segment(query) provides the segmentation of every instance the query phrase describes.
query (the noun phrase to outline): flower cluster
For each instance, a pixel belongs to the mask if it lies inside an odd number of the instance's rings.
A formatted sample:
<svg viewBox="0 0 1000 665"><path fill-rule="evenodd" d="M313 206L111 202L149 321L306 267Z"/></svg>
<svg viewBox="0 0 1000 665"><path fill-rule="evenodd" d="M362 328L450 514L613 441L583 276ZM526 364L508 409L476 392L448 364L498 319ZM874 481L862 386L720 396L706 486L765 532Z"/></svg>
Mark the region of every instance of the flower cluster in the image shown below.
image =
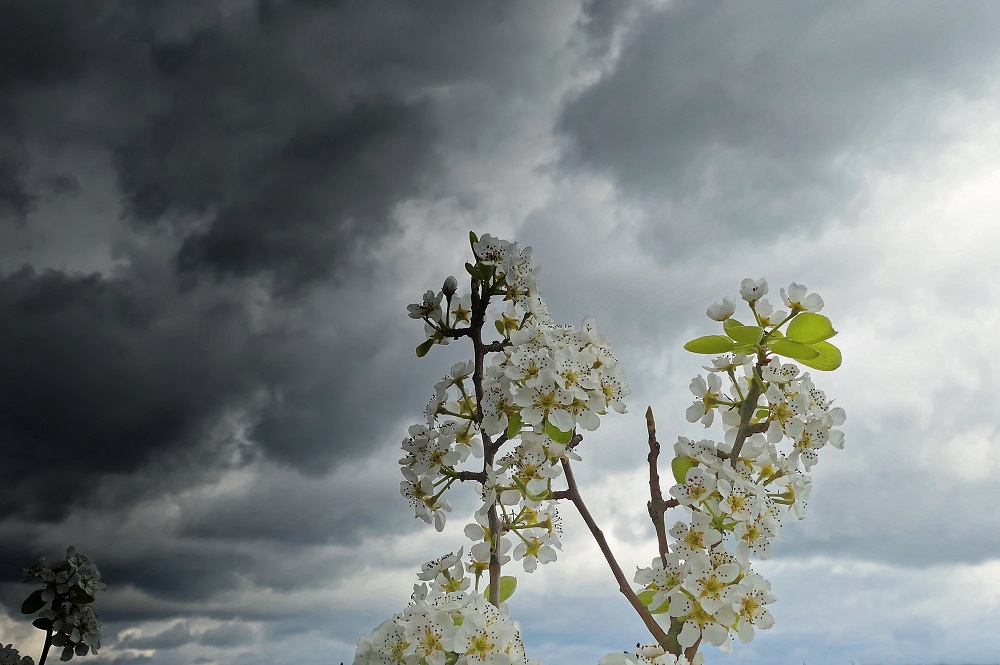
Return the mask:
<svg viewBox="0 0 1000 665"><path fill-rule="evenodd" d="M410 605L402 612L395 614L373 630L370 637L362 635L358 642L354 665L385 664L418 665L529 665L517 623L510 620L505 607L493 607L483 596L466 592L471 581L466 577L460 551L425 564L418 578L424 581L415 585Z"/></svg>
<svg viewBox="0 0 1000 665"><path fill-rule="evenodd" d="M22 605L22 614L40 613L32 624L47 632L46 650L50 645L62 648L61 660L68 661L75 655L82 656L92 652L95 656L101 645L100 623L91 605L97 592L106 590L97 567L88 557L76 552L75 547L68 547L65 560L50 564L43 557L29 569L25 569L23 578L26 583L40 578L44 586L30 594Z"/></svg>
<svg viewBox="0 0 1000 665"><path fill-rule="evenodd" d="M20 656L19 651L10 644L5 646L0 643L0 665L34 665L33 659L29 656Z"/></svg>
<svg viewBox="0 0 1000 665"><path fill-rule="evenodd" d="M733 351L714 359L706 376L697 376L689 386L697 399L687 411L687 421L711 425L718 410L725 433L721 442L680 437L674 448L673 472L677 483L669 490L674 502L688 511L687 521L677 521L670 531L669 551L655 558L650 567L637 571L635 582L645 587L643 599L653 611L683 625L676 640L684 650L704 640L728 650L733 632L745 643L753 639L755 628L768 629L774 621L766 606L775 601L769 582L750 568L750 553L764 560L779 535L782 505L801 520L812 484L807 473L817 460L817 451L827 444L843 447L843 433L836 429L846 417L795 363L782 363L777 355L785 355L819 369L830 369L839 364L839 351L826 341L835 334L827 319L817 313L824 301L796 283L780 293L790 312L777 311L762 297L769 291L765 280L746 279L740 292L755 318L749 326L733 320L735 304L730 298L708 308L708 317L722 322L727 336L707 336L688 343L687 349L704 353L722 347ZM722 392L723 374L728 377L732 390ZM783 440L791 443L787 453L778 448Z"/></svg>
<svg viewBox="0 0 1000 665"><path fill-rule="evenodd" d="M476 264L466 264L473 278L471 294L459 296L456 278L449 277L438 293L428 292L420 303L408 306L409 316L425 320L428 346L467 335L477 306L485 318L490 297L502 299L506 307L495 314L494 326L502 338L492 345L493 357L475 386L475 361L458 362L437 385L425 412L426 422L411 426L403 443L401 494L414 506L416 516L442 530L451 506L443 494L462 475L455 466L472 458L484 461L481 476L483 505L464 532L480 544L471 548L471 569L479 575L486 571L492 551L509 561L508 551L530 573L540 564L556 560L561 522L554 501L549 500L553 483L562 473L561 460L581 458L572 449L572 434L576 427L593 432L609 409L624 413L628 386L608 343L589 316L578 329L554 323L540 294L531 248L520 249L517 244L486 235L471 242ZM489 528L487 512L499 505L501 523L495 533ZM492 452L508 440L513 449L494 463Z"/></svg>

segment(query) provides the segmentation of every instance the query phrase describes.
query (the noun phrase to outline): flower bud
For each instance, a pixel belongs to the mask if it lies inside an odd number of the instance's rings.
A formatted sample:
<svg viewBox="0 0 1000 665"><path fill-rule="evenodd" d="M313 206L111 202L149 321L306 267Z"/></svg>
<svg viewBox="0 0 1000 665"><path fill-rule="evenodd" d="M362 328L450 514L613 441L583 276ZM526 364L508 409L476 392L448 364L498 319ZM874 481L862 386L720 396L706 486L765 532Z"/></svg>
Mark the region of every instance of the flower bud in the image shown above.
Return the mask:
<svg viewBox="0 0 1000 665"><path fill-rule="evenodd" d="M457 290L458 286L457 280L455 276L450 276L446 278L442 287L442 291L445 297L449 298L454 295Z"/></svg>
<svg viewBox="0 0 1000 665"><path fill-rule="evenodd" d="M732 316L735 312L735 302L729 298L723 298L722 303L716 303L710 306L707 310L708 317L716 321L724 321Z"/></svg>

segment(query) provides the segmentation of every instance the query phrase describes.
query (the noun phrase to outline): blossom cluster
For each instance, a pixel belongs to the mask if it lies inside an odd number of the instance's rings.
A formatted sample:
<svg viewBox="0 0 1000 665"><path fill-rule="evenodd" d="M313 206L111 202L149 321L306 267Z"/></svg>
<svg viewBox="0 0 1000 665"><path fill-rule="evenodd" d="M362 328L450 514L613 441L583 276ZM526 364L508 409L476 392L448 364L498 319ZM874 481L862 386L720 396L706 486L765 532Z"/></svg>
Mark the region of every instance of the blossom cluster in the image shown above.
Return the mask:
<svg viewBox="0 0 1000 665"><path fill-rule="evenodd" d="M410 605L359 640L355 663L427 665L528 663L516 624L508 620L506 603L517 581L499 574L501 567L517 559L528 573L556 559L562 543L558 499L570 499L585 520L618 580L623 573L584 504L571 469L584 433L595 431L608 411L624 412L629 388L608 343L589 316L578 329L554 322L540 293L531 249L492 236L469 234L475 262L466 263L470 288L463 294L454 276L407 308L410 317L424 322L425 340L415 349L419 358L435 347L467 336L474 346L473 359L456 363L436 385L421 422L410 426L402 445L400 490L419 517L441 531L452 508L445 495L456 482L477 482L482 503L463 532L473 541L466 563L462 549L424 565ZM640 593L621 587L657 642L603 657L600 665L703 665L699 645L706 641L728 651L733 634L745 643L775 622L767 607L776 600L769 582L751 568L750 557L767 558L785 510L802 519L811 488L810 471L825 445L842 448L844 415L798 366L826 371L840 366L840 351L827 340L837 333L822 314L823 299L796 282L780 292L786 311L770 305L766 280L745 279L739 291L754 319L746 325L735 319L735 300L728 298L707 308L708 317L722 324L724 334L700 337L685 344L687 350L715 356L706 372L690 381L695 400L685 415L709 428L718 418L723 428L722 440L678 438L671 467L675 482L664 501L655 464L659 449L650 410L647 414L650 450L650 512L661 550L649 567L636 570L635 582L643 587ZM665 516L672 509L684 515L668 531ZM483 330L491 322L500 338L484 341ZM490 585L480 594L480 581L487 572Z"/></svg>
<svg viewBox="0 0 1000 665"><path fill-rule="evenodd" d="M34 665L33 659L29 656L20 656L19 651L10 644L5 646L0 643L0 665Z"/></svg>
<svg viewBox="0 0 1000 665"><path fill-rule="evenodd" d="M403 448L401 493L414 505L416 516L442 530L451 505L443 495L459 476L457 465L471 459L483 460L482 506L464 532L479 543L471 548L470 568L480 576L487 568L492 551L504 561L520 560L526 572L556 559L561 528L555 502L550 500L553 482L562 474L561 459L581 459L572 449L572 433L576 427L593 432L609 409L623 414L629 388L606 339L589 316L578 329L553 322L538 288L537 268L532 262L531 248L520 249L517 244L485 235L471 244L477 263L468 267L478 285L475 302L484 309L490 297L502 298L506 308L495 313L494 325L500 336L490 362L482 372L480 399L474 381L475 361L458 362L438 384L425 412L426 422L410 426ZM472 323L474 296L457 294L457 280L449 276L439 293L428 292L421 302L408 307L410 317L424 319L428 343L439 344L463 335ZM509 441L512 449L498 460L486 460L486 445L497 446ZM497 534L490 530L487 513L496 504L502 519Z"/></svg>
<svg viewBox="0 0 1000 665"><path fill-rule="evenodd" d="M82 656L92 653L96 655L101 645L100 622L91 605L97 592L107 590L97 567L88 557L77 552L74 547L68 547L65 560L50 564L44 557L30 568L24 570L23 581L28 582L37 579L42 580L43 586L29 595L22 605L22 614L40 613L32 625L49 632L51 645L62 648L61 661L69 661L74 655Z"/></svg>
<svg viewBox="0 0 1000 665"><path fill-rule="evenodd" d="M774 620L766 606L776 600L768 581L751 569L749 555L767 559L773 541L779 538L782 506L803 519L812 481L807 473L818 460L817 452L828 443L841 449L844 434L835 428L845 421L844 409L832 406L830 400L796 364L781 362L778 353L796 354L803 363L818 363L821 352L833 356L835 348L824 340L835 334L827 319L815 313L824 306L821 298L795 283L780 292L789 312L777 311L763 298L768 289L766 281L746 279L740 290L756 321L748 327L732 320L736 303L728 299L707 309L709 317L723 323L735 352L714 358L706 376L694 377L689 388L697 399L687 410L687 420L710 426L717 410L725 432L721 442L680 437L674 448L673 470L676 483L669 491L675 502L689 513L687 521L677 521L670 531L669 551L653 559L651 566L637 571L635 582L643 586L648 607L667 619L684 623L676 640L685 650L704 640L728 650L733 632L745 643L754 638L754 630L770 628ZM705 337L688 344L698 352L722 342ZM728 394L722 391L722 376L728 376L731 387ZM784 441L790 443L787 453L778 447ZM787 337L777 329L788 323ZM795 318L805 312L806 316L796 325Z"/></svg>
<svg viewBox="0 0 1000 665"><path fill-rule="evenodd" d="M423 581L415 585L410 605L403 611L392 616L373 630L370 637L363 634L358 641L354 665L446 665L538 665L527 659L517 623L510 620L505 606L493 607L483 596L467 591L470 584L462 563L461 550L424 565L418 578Z"/></svg>

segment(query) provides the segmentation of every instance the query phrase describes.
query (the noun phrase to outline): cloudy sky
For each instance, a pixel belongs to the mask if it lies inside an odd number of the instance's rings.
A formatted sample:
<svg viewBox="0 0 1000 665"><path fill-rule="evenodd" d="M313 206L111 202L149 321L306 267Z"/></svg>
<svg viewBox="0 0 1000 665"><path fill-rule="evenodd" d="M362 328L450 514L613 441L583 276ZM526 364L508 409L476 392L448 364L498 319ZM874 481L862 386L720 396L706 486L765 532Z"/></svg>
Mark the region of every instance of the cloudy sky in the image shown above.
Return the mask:
<svg viewBox="0 0 1000 665"><path fill-rule="evenodd" d="M399 443L449 366L470 354L457 343L415 359L423 328L404 309L467 261L469 229L534 246L543 292L556 319L575 324L591 313L613 345L632 386L629 415L609 417L581 448L579 483L626 571L647 565L657 549L645 512L645 407L653 405L662 442L713 434L684 421L688 384L704 360L681 350L684 340L715 330L703 311L752 275L779 287L798 280L823 295L846 359L840 371L814 379L848 413L846 449L823 451L807 520L787 523L772 557L759 565L778 597L775 627L727 656L708 646L708 664L1000 663L1000 447L996 331L1000 323L1000 4L993 2L631 2L627 0L354 2L315 0L8 0L0 4L0 640L38 658L42 634L19 615L21 570L42 555L56 560L71 543L97 561L110 588L95 605L105 624L100 663L326 665L352 660L356 638L405 606L421 562L470 543L461 532L475 497L460 500L443 535L417 521L398 492ZM578 516L567 507L562 558L522 581L510 603L531 655L549 665L578 665L646 639Z"/></svg>

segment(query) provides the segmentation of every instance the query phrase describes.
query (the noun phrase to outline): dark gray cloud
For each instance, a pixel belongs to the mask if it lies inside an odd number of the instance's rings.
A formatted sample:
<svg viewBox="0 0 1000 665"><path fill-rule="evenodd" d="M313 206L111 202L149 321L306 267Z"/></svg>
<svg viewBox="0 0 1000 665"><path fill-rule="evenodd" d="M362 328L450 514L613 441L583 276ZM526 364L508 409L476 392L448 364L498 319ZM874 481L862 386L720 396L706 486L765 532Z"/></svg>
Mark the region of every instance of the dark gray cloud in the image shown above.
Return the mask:
<svg viewBox="0 0 1000 665"><path fill-rule="evenodd" d="M53 557L52 534L77 544L98 562L113 592L99 607L115 662L147 662L113 652L127 648L171 649L188 642L223 648L246 644L236 623L202 633L183 622L151 636L116 641L114 634L137 622L206 616L225 621L252 618L268 623L276 637L330 628L294 604L248 606L226 595L243 586L293 594L315 580L337 580L373 559L351 550L332 558L312 546L346 548L387 527L402 534L417 525L396 491L395 450L384 460L389 474L329 484L336 467L401 438L400 422L419 416L434 380L455 360L437 353L414 373L413 350L421 333L372 271L382 267L365 253L400 230L392 211L406 199L454 196L444 179L448 149L489 152L508 130L489 121L512 100L548 92L564 38L551 29L573 25L576 8L521 3L372 5L362 2L110 2L101 6L13 0L0 7L0 218L14 222L0 275L0 447L9 481L0 487L0 565L16 572L39 556ZM246 491L189 499L233 469L269 474ZM26 587L3 585L3 604L16 607ZM92 228L101 238L80 238L88 259L76 263L72 244ZM375 614L369 609L342 618L367 625ZM100 273L73 272L80 263ZM91 219L103 211L122 219ZM464 191L463 206L477 205Z"/></svg>
<svg viewBox="0 0 1000 665"><path fill-rule="evenodd" d="M939 3L765 3L739 4L681 1L643 16L628 35L619 63L604 77L571 100L564 111L560 127L571 143L566 163L611 175L626 195L645 201L656 220L652 239L658 247L708 247L722 237L754 237L765 231L816 229L821 222L853 208L863 184L861 170L866 164L892 162L938 137L938 117L948 103L985 94L1000 57L994 29L1000 19L1000 8L994 3L974 1L959 11Z"/></svg>
<svg viewBox="0 0 1000 665"><path fill-rule="evenodd" d="M388 86L361 88L349 82L371 80L370 64L382 61L378 51L354 54L350 43L337 43L328 63L348 73L337 87L319 91L300 76L286 56L299 24L291 19L259 26L249 4L208 6L197 3L113 3L104 7L18 2L5 5L3 25L16 32L5 45L7 65L0 72L0 107L7 122L2 142L12 144L0 166L0 200L11 213L24 217L37 197L27 180L31 165L25 146L45 145L60 149L76 143L111 152L129 214L137 223L169 225L185 237L176 259L182 269L243 276L266 273L280 286L292 287L327 276L356 248L355 239L380 235L391 229L390 212L394 203L415 193L432 172L434 130L426 101ZM279 13L293 17L305 11L282 3ZM359 58L349 62L339 56L349 53ZM339 15L337 6L322 11Z"/></svg>
<svg viewBox="0 0 1000 665"><path fill-rule="evenodd" d="M91 276L71 276L55 271L37 273L28 267L0 278L0 311L5 324L0 331L0 369L3 410L0 432L13 480L0 489L0 504L5 514L31 514L53 517L73 500L91 494L96 479L105 474L130 473L158 458L169 458L198 441L207 423L221 410L245 398L254 385L249 366L242 361L252 340L245 315L224 302L181 298L137 282Z"/></svg>

